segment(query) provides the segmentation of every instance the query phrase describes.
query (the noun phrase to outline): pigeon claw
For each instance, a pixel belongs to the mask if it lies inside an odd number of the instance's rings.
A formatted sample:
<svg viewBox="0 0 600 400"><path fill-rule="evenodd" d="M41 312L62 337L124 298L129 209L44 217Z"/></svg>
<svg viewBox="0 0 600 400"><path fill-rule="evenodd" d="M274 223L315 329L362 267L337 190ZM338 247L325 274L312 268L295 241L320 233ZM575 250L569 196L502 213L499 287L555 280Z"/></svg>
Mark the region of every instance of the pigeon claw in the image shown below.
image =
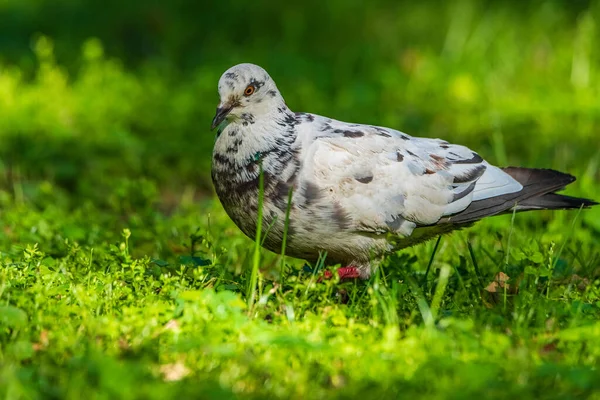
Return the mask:
<svg viewBox="0 0 600 400"><path fill-rule="evenodd" d="M337 271L338 274L340 278L340 280L352 279L359 278L360 274L358 268L353 266L349 266L347 267L340 267Z"/></svg>
<svg viewBox="0 0 600 400"><path fill-rule="evenodd" d="M348 266L346 267L340 267L337 271L340 281L351 279L360 278L360 274L358 268L353 266ZM323 276L318 279L319 283L323 280L329 280L333 278L333 275L331 271L324 271Z"/></svg>

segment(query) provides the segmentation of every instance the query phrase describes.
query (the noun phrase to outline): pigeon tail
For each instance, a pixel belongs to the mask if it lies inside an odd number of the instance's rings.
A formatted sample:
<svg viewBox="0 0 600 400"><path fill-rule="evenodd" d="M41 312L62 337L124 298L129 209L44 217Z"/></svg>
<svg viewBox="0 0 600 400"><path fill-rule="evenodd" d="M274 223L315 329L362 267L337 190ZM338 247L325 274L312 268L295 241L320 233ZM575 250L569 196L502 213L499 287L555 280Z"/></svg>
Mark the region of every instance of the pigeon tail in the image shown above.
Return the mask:
<svg viewBox="0 0 600 400"><path fill-rule="evenodd" d="M460 224L474 222L488 216L496 215L515 211L523 211L547 209L568 209L587 208L599 203L588 199L561 195L554 192L564 189L569 184L577 179L572 175L549 169L538 169L514 167L507 167L502 170L520 183L523 187L520 191L480 200L472 202L465 210L449 217L441 219L439 223L445 223Z"/></svg>

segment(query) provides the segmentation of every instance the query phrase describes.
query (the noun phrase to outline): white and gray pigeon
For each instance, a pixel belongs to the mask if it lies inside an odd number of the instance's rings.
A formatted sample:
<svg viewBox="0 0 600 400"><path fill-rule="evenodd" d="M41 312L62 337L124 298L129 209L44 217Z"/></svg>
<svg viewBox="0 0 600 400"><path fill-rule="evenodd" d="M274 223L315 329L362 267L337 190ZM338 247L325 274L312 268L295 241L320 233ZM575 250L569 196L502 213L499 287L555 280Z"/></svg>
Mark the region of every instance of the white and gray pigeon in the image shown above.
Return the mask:
<svg viewBox="0 0 600 400"><path fill-rule="evenodd" d="M220 100L211 128L218 127L212 161L212 177L216 192L225 210L238 227L250 238L255 239L258 215L259 175L262 164L264 192L263 216L264 248L280 253L284 234L288 195L292 191L287 238L286 254L313 262L325 251L327 262L343 265L338 271L341 278L369 278L376 261L386 254L469 225L485 217L513 211L580 208L594 205L594 201L555 194L576 179L571 175L547 169L499 168L488 163L479 155L466 147L438 139L418 138L390 128L343 122L309 113L295 113L288 108L275 83L263 68L252 64L239 64L226 71L217 83Z"/></svg>

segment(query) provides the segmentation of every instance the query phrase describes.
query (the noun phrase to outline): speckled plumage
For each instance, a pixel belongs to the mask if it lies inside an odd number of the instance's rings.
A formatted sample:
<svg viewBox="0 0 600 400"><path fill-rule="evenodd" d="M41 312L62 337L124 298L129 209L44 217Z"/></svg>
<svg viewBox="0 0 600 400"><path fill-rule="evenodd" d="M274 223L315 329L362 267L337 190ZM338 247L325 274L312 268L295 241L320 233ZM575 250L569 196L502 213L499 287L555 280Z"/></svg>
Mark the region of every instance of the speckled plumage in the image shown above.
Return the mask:
<svg viewBox="0 0 600 400"><path fill-rule="evenodd" d="M280 252L285 223L288 194L292 189L292 197L286 254L314 262L321 252L326 252L328 262L356 266L365 279L372 272L371 261L388 252L403 248L472 223L480 218L511 210L518 201L518 210L545 208L570 208L594 204L586 200L546 194L560 189L573 180L572 176L549 170L514 169L514 173L491 165L470 149L438 139L416 138L389 128L347 123L308 113L294 113L288 107L273 81L264 69L252 64L240 64L223 73L218 86L221 101L213 125L219 126L212 159L212 176L216 191L228 215L245 234L254 239L258 212L259 164L264 170L264 224L267 234L263 246L275 252ZM539 206L534 199L541 198L557 202ZM537 185L545 179L546 185Z"/></svg>

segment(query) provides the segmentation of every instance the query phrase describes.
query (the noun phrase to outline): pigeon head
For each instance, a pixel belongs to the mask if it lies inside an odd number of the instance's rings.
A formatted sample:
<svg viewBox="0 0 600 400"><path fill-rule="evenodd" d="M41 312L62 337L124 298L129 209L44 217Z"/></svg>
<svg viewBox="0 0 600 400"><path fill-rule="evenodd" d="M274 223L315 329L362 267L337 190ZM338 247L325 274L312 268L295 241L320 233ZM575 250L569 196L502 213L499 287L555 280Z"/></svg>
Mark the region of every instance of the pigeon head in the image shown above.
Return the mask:
<svg viewBox="0 0 600 400"><path fill-rule="evenodd" d="M274 82L265 70L257 65L245 63L234 66L223 73L218 84L218 89L220 100L211 128L212 130L226 120L230 122L241 121L251 121L268 115L284 102Z"/></svg>

